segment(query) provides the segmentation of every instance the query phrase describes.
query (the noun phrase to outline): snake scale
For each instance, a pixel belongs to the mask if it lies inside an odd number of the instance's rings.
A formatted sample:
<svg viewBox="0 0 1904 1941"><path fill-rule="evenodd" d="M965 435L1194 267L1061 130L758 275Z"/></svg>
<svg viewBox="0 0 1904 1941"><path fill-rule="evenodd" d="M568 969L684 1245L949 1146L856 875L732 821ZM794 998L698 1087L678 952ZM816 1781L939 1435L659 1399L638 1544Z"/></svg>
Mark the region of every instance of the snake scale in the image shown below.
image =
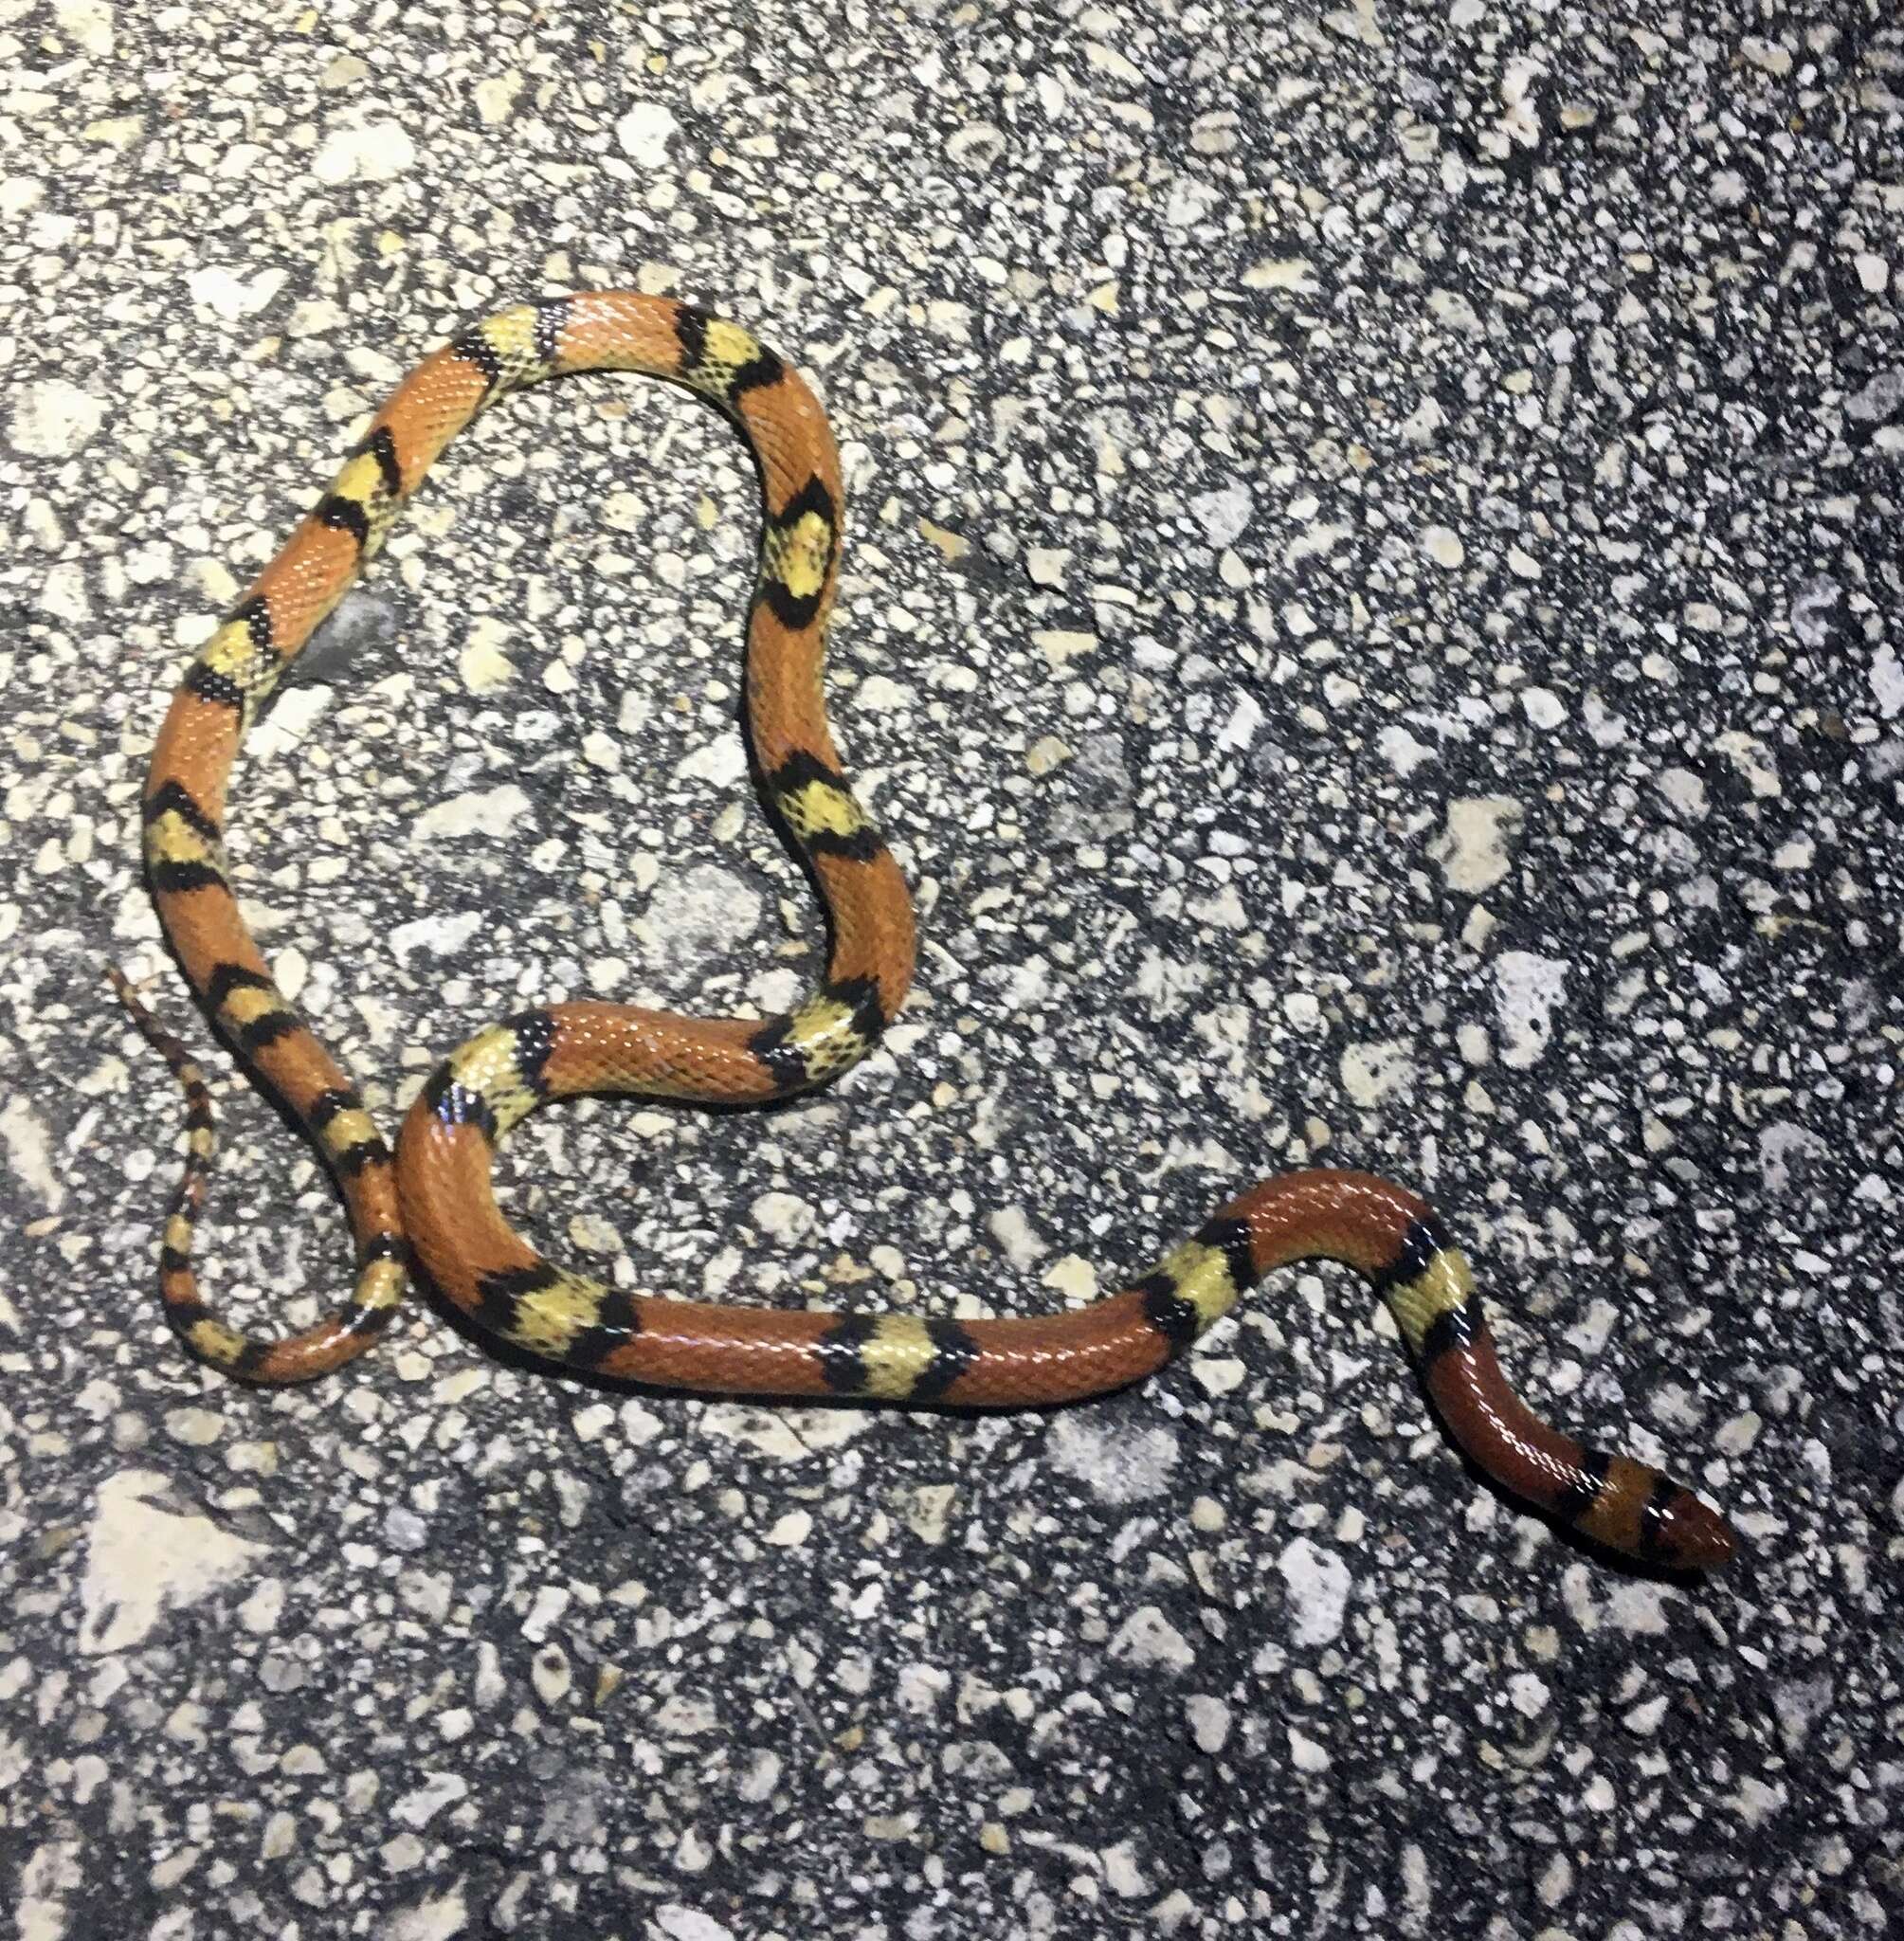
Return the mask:
<svg viewBox="0 0 1904 1941"><path fill-rule="evenodd" d="M1719 1513L1643 1462L1586 1448L1539 1421L1504 1381L1466 1261L1421 1198L1356 1171L1302 1170L1268 1180L1235 1199L1127 1291L1046 1317L952 1320L903 1314L767 1311L629 1295L545 1261L502 1220L489 1182L495 1144L541 1100L605 1092L719 1104L780 1099L832 1079L864 1056L898 1013L913 976L915 924L902 874L845 782L825 712L821 673L843 538L840 464L824 412L799 373L738 325L663 298L603 291L505 309L426 358L389 398L320 501L209 638L177 689L158 736L142 797L145 865L165 931L198 999L261 1082L288 1108L325 1158L349 1210L358 1266L351 1298L312 1329L274 1340L248 1339L203 1302L190 1255L214 1148L209 1097L201 1073L115 970L119 995L187 1092L187 1164L162 1233L159 1289L172 1325L197 1357L253 1384L290 1384L339 1368L373 1344L396 1312L413 1267L483 1330L518 1350L570 1369L707 1393L845 1398L984 1407L1061 1403L1130 1385L1180 1353L1271 1269L1311 1257L1348 1262L1383 1294L1453 1440L1501 1488L1603 1547L1667 1569L1714 1569L1733 1554L1735 1537ZM824 978L800 1007L775 1019L698 1018L594 1001L550 1004L490 1025L444 1061L415 1097L392 1154L356 1091L276 986L233 897L222 844L227 785L240 741L286 668L337 601L452 436L502 394L554 373L629 369L680 383L719 408L743 434L761 475L765 517L746 640L746 720L760 789L810 873L831 934Z"/></svg>

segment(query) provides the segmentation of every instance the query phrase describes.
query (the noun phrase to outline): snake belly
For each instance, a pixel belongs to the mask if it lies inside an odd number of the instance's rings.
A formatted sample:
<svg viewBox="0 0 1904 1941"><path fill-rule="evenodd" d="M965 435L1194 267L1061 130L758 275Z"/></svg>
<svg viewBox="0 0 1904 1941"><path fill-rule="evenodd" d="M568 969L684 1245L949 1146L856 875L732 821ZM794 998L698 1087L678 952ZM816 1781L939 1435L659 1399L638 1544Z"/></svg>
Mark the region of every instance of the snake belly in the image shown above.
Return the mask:
<svg viewBox="0 0 1904 1941"><path fill-rule="evenodd" d="M1713 1507L1643 1462L1587 1448L1537 1419L1505 1382L1465 1260L1418 1196L1363 1172L1313 1170L1278 1176L1239 1196L1130 1289L1056 1316L952 1320L904 1314L758 1310L628 1294L546 1261L500 1216L490 1179L496 1143L542 1100L606 1092L712 1104L766 1103L828 1081L864 1057L902 1007L913 974L915 922L902 874L844 780L821 691L825 634L839 571L843 495L836 449L823 410L799 373L740 326L670 299L603 291L508 308L431 354L397 388L318 504L207 643L177 690L158 738L142 801L146 867L162 923L195 992L261 1083L296 1116L335 1176L356 1241L357 1277L349 1300L313 1328L267 1341L242 1334L202 1301L190 1254L213 1152L209 1099L201 1072L116 971L115 987L188 1096L188 1158L162 1236L159 1291L171 1324L198 1357L253 1384L294 1383L340 1367L373 1343L398 1307L413 1266L482 1330L515 1349L575 1370L703 1392L992 1407L1063 1403L1133 1384L1184 1351L1266 1272L1297 1260L1331 1259L1358 1269L1382 1293L1450 1435L1479 1470L1511 1494L1608 1550L1667 1569L1714 1569L1734 1553L1732 1530ZM232 896L222 845L227 789L238 745L284 670L349 585L447 441L494 399L545 376L591 370L631 370L680 382L717 406L741 431L758 465L764 503L758 573L747 621L746 728L759 790L807 868L829 927L825 972L805 1003L771 1020L694 1016L599 1002L553 1003L484 1028L442 1062L414 1099L392 1155L354 1088L276 987Z"/></svg>

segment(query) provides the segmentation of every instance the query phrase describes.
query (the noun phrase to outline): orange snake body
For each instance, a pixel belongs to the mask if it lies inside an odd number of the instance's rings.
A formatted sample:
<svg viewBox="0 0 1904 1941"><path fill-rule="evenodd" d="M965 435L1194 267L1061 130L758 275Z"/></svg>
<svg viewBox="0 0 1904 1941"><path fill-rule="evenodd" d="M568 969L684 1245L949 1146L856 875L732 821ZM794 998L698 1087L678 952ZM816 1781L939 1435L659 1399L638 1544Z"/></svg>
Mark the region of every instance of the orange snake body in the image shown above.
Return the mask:
<svg viewBox="0 0 1904 1941"><path fill-rule="evenodd" d="M853 798L830 736L822 690L825 640L840 561L842 490L837 453L822 409L800 375L739 326L671 300L609 291L506 309L424 360L385 404L329 491L209 641L179 686L155 746L143 799L146 867L162 922L194 991L259 1078L294 1113L330 1166L350 1212L359 1265L351 1299L313 1329L271 1341L248 1339L205 1306L189 1256L213 1151L209 1099L200 1072L115 971L119 995L187 1089L188 1163L162 1236L160 1287L168 1317L194 1354L254 1384L294 1383L341 1367L374 1342L396 1311L413 1265L481 1327L517 1349L571 1369L707 1392L989 1406L1058 1403L1130 1385L1183 1351L1269 1269L1307 1257L1349 1262L1382 1291L1450 1433L1481 1469L1513 1494L1608 1548L1667 1568L1711 1569L1732 1554L1732 1530L1713 1508L1642 1462L1587 1450L1534 1418L1503 1380L1465 1261L1420 1198L1366 1173L1310 1170L1271 1179L1236 1199L1128 1291L1047 1317L933 1321L909 1315L768 1311L628 1295L544 1261L500 1217L489 1181L494 1144L542 1099L603 1091L708 1103L767 1102L827 1081L863 1057L898 1012L914 973L913 909L898 864ZM392 1156L353 1086L277 988L233 898L221 846L228 777L242 736L281 674L384 538L394 517L453 434L503 393L553 373L630 369L680 382L721 408L749 442L765 495L759 573L748 618L746 707L751 756L765 797L808 869L831 928L825 975L803 1005L777 1019L698 1018L609 1003L569 1002L531 1010L479 1033L440 1065L412 1104Z"/></svg>

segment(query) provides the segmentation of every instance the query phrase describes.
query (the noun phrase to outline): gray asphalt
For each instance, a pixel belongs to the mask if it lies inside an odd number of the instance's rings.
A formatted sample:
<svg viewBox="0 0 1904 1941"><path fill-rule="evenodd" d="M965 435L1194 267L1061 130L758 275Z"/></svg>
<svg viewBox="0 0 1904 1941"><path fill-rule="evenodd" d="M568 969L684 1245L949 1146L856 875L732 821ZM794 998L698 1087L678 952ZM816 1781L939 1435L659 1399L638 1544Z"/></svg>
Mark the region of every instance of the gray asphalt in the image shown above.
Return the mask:
<svg viewBox="0 0 1904 1941"><path fill-rule="evenodd" d="M1898 1565L1904 1551L1900 920L1904 741L1904 35L1888 9L1149 6L198 8L0 0L0 1894L21 1936L1875 1936L1904 1901ZM1463 1469L1362 1287L1335 1270L1281 1275L1164 1377L1093 1406L994 1418L782 1408L590 1388L503 1361L417 1301L377 1355L308 1390L248 1393L190 1365L159 1318L153 1274L181 1104L100 981L110 955L196 1047L211 1043L162 947L137 865L137 788L171 683L333 470L361 416L430 345L509 299L617 284L688 295L740 318L813 375L843 438L852 503L830 696L850 765L919 896L921 989L883 1052L830 1092L779 1114L706 1116L598 1102L536 1116L504 1152L509 1209L540 1244L630 1287L756 1302L1038 1313L1121 1285L1253 1177L1313 1160L1367 1166L1426 1190L1471 1250L1524 1392L1566 1425L1668 1464L1735 1515L1747 1554L1710 1586L1651 1580L1578 1548ZM714 416L661 385L593 377L512 399L457 445L250 746L232 795L233 865L275 968L390 1128L437 1056L496 1014L571 993L772 1010L815 973L821 938L802 880L750 800L733 718L756 500L747 458ZM257 1326L315 1318L345 1291L350 1249L326 1174L218 1053L224 1143L202 1246L208 1296Z"/></svg>

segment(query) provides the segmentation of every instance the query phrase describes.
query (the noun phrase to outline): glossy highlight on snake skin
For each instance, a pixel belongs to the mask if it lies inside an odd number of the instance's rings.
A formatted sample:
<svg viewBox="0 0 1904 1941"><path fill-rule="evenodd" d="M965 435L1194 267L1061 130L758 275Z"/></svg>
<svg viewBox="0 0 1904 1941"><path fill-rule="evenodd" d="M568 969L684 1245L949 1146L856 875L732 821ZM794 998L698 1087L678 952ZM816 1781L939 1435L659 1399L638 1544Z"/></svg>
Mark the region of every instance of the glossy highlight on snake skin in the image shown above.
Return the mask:
<svg viewBox="0 0 1904 1941"><path fill-rule="evenodd" d="M852 795L829 732L822 690L825 641L841 559L843 491L825 415L800 375L740 326L668 299L607 291L508 308L424 360L382 408L328 492L203 648L177 691L156 744L143 798L146 867L162 922L197 995L260 1080L294 1113L338 1182L357 1245L352 1297L316 1328L271 1341L251 1340L202 1301L190 1256L212 1153L211 1112L202 1075L116 971L115 989L186 1090L190 1151L160 1247L160 1291L170 1321L195 1355L248 1382L283 1385L333 1370L363 1351L388 1325L417 1262L445 1297L499 1340L560 1367L701 1392L997 1407L1069 1402L1137 1382L1181 1352L1272 1268L1310 1258L1359 1269L1384 1296L1451 1437L1498 1486L1604 1547L1665 1569L1712 1569L1734 1553L1732 1531L1711 1506L1641 1461L1587 1449L1536 1419L1504 1381L1465 1260L1419 1197L1366 1173L1315 1170L1282 1175L1242 1194L1129 1290L1055 1316L952 1321L904 1315L765 1311L627 1294L545 1261L501 1219L489 1180L496 1143L543 1100L603 1092L707 1103L768 1102L828 1081L865 1056L898 1012L914 973L913 908L897 863ZM680 382L717 406L742 432L760 470L765 517L747 631L746 710L752 754L766 800L808 868L831 933L825 975L802 1005L772 1020L691 1016L591 1001L533 1008L479 1032L439 1066L413 1103L392 1156L356 1091L275 986L233 898L221 845L231 761L259 709L453 435L503 393L553 374L626 369Z"/></svg>

